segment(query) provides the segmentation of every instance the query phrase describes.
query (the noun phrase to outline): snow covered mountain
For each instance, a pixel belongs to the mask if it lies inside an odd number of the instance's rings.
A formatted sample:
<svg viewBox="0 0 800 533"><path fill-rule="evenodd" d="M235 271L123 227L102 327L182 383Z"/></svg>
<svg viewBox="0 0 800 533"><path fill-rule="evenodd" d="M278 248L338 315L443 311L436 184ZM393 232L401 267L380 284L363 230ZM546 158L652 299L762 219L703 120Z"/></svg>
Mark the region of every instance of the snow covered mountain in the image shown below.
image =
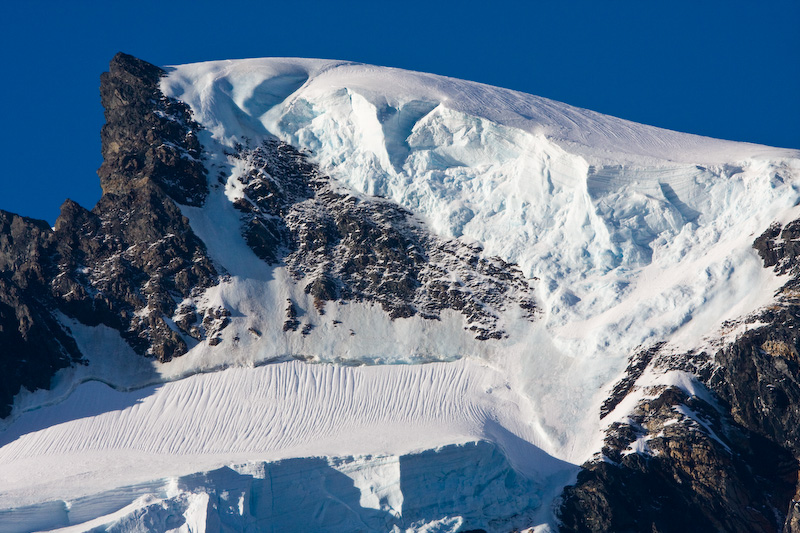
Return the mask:
<svg viewBox="0 0 800 533"><path fill-rule="evenodd" d="M799 310L800 152L705 138L632 123L517 92L433 75L338 61L275 58L203 63L162 69L120 53L100 80L107 122L103 129L102 198L91 211L67 200L55 226L0 211L0 531L387 531L642 531L799 531L800 508L795 507L800 441Z"/></svg>

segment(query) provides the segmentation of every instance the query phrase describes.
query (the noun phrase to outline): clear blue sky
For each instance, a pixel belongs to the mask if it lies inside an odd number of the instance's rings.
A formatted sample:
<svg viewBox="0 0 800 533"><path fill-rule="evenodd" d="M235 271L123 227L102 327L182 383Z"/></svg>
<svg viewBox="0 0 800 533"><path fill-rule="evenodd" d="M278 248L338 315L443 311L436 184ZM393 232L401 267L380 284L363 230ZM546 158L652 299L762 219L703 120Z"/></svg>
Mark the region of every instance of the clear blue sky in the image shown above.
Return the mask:
<svg viewBox="0 0 800 533"><path fill-rule="evenodd" d="M100 163L100 128L103 122L97 79L116 51L124 51L159 65L248 57L291 56L345 59L441 74L516 89L639 122L702 135L800 149L800 1L641 2L625 1L472 2L368 1L351 2L290 0L248 2L172 1L44 1L2 2L0 9L1 98L4 105L0 144L2 155L0 208L53 222L64 199L69 197L90 209L101 195L95 172Z"/></svg>

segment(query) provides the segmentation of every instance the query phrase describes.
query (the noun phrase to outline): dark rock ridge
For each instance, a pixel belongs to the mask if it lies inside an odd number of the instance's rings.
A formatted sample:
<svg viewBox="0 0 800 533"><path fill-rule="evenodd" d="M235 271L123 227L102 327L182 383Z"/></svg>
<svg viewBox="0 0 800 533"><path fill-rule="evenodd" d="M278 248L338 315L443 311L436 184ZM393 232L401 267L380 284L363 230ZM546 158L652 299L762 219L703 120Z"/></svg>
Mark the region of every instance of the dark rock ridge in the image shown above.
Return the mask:
<svg viewBox="0 0 800 533"><path fill-rule="evenodd" d="M89 212L70 200L65 203L54 228L60 250L59 271L49 286L64 313L88 325L103 324L118 329L137 353L155 356L162 362L187 352L189 342L213 335L218 316L209 322L206 318L210 314L220 315L217 310L207 310L206 317L199 317L192 299L199 291L217 283L217 273L206 253L205 246L193 232L176 203L201 205L207 193L206 175L196 134L199 129L186 105L163 95L158 86L163 70L126 54L117 54L111 62L109 71L101 76L101 101L106 111L106 121L101 136L104 161L98 172L104 193L97 205Z"/></svg>
<svg viewBox="0 0 800 533"><path fill-rule="evenodd" d="M633 357L626 376L616 385L600 416L608 414L628 393L639 388L634 384L648 365L658 371L678 370L692 374L699 388L705 389L715 405L672 387L648 390L625 422L613 423L607 431L602 454L583 465L577 484L565 490L559 509L564 531L800 531L800 485L798 481L800 454L800 307L800 246L800 219L783 226L775 224L753 242L766 267L790 276L771 306L728 327L742 326L743 331L732 342L720 343L716 349L673 354L662 343Z"/></svg>
<svg viewBox="0 0 800 533"><path fill-rule="evenodd" d="M515 306L518 314L532 321L536 311L529 283L518 268L496 257L482 258L480 246L436 237L411 213L394 203L380 198L357 195L320 172L305 155L286 143L268 141L252 149L241 147L231 156L245 161L247 170L239 177L244 195L234 202L243 215L243 231L248 243L258 256L270 263L285 262L294 277L314 299L317 310L323 314L326 301L361 301L379 304L394 319L419 315L427 319L440 319L442 310L451 309L465 315L468 329L480 340L504 338L500 315ZM295 330L298 326L291 302L284 330Z"/></svg>
<svg viewBox="0 0 800 533"><path fill-rule="evenodd" d="M51 229L47 223L0 211L0 417L8 417L13 396L24 386L31 390L49 387L51 377L57 370L82 361L82 356L72 336L52 315L52 301L43 289L52 273L52 265L44 259L49 256L55 240Z"/></svg>
<svg viewBox="0 0 800 533"><path fill-rule="evenodd" d="M100 92L107 120L102 132L103 163L99 171L104 194L91 212L67 199L53 229L43 222L0 212L0 394L0 417L8 416L13 397L23 386L29 389L48 388L54 372L84 359L70 330L62 324L61 315L91 326L101 324L116 329L136 352L167 361L186 352L191 343L214 336L229 321L223 309L198 309L193 299L204 289L217 283L219 276L202 243L193 232L177 204L201 205L208 189L197 134L199 128L186 105L164 96L158 87L163 70L123 53L113 58L109 72L102 75Z"/></svg>
<svg viewBox="0 0 800 533"><path fill-rule="evenodd" d="M101 75L100 93L106 121L101 131L101 147L103 162L98 172L103 193L127 194L131 189L153 182L171 198L180 204L201 206L208 192L205 167L201 160L201 146L197 136L200 126L193 120L191 111L185 104L163 95L159 88L159 80L166 73L162 69L128 55L119 53L111 61L109 71Z"/></svg>
<svg viewBox="0 0 800 533"><path fill-rule="evenodd" d="M789 451L734 422L730 416L701 399L673 387L662 387L650 391L650 397L640 403L624 422L614 422L607 431L601 456L583 465L576 484L565 489L559 511L563 531L665 532L720 531L732 532L781 531L788 503L794 494L797 477L797 462Z"/></svg>
<svg viewBox="0 0 800 533"><path fill-rule="evenodd" d="M617 406L632 390L636 382L641 376L651 361L654 355L663 347L665 343L659 342L649 348L639 351L630 359L623 378L615 384L610 395L603 403L600 410L600 419L604 418L617 407Z"/></svg>

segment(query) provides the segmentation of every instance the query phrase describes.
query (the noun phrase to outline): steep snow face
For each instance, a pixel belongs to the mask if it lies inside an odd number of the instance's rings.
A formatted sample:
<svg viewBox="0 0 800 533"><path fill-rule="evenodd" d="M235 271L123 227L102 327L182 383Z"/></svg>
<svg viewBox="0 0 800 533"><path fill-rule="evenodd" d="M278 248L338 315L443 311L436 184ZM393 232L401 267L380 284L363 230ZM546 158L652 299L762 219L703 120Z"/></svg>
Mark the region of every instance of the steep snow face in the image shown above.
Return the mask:
<svg viewBox="0 0 800 533"><path fill-rule="evenodd" d="M551 329L605 316L603 324L582 347L564 345L563 350L593 352L612 343L622 352L653 337L673 332L719 294L719 285L736 286L734 277L755 275L755 257L730 240L755 234L798 201L796 178L800 169L796 152L710 139L643 126L512 91L425 74L332 61L267 59L207 63L177 67L162 83L165 92L188 103L216 142L227 145L274 134L290 144L311 150L323 169L359 192L390 197L421 216L441 235L479 241L489 253L519 264L526 274L539 280L539 292ZM643 306L636 286L655 275L665 284L660 291L650 291ZM750 291L733 291L726 304L743 300ZM669 280L656 270L682 271Z"/></svg>
<svg viewBox="0 0 800 533"><path fill-rule="evenodd" d="M177 66L162 82L164 92L188 103L207 130L203 141L211 154L220 154L222 148L274 136L309 151L325 172L359 193L388 196L422 217L439 235L480 242L488 252L520 265L524 273L534 279L543 315L539 326L517 329L518 350L458 346L457 354L517 356L523 371L519 384L538 406L538 419L566 449L574 450L582 424L637 346L666 338L690 346L713 334L724 320L735 318L766 304L781 281L761 268L750 242L776 217L789 216L798 200L798 152L717 140L639 125L526 94L432 75L335 61L288 59L258 59ZM224 168L224 157L211 155L212 164ZM201 225L208 212L193 218L193 228Z"/></svg>

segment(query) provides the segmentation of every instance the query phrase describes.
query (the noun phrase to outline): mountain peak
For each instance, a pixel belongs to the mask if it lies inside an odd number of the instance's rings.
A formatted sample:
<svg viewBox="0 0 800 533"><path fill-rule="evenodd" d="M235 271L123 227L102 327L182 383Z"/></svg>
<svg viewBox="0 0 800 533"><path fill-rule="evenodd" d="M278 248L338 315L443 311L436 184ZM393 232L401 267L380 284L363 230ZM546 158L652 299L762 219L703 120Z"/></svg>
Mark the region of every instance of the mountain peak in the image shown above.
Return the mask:
<svg viewBox="0 0 800 533"><path fill-rule="evenodd" d="M166 72L159 67L128 54L119 51L112 59L109 66L109 71L105 76L115 77L123 80L129 85L135 85L139 83L146 85L155 85Z"/></svg>
<svg viewBox="0 0 800 533"><path fill-rule="evenodd" d="M100 92L106 120L101 132L101 149L104 160L98 172L104 193L122 194L146 180L152 180L178 202L190 205L201 205L207 191L206 171L199 159L201 149L197 136L200 126L193 120L189 108L173 99L165 97L159 87L159 82L164 73L162 69L128 55L119 53L112 59L109 72L101 74Z"/></svg>
<svg viewBox="0 0 800 533"><path fill-rule="evenodd" d="M800 159L797 152L712 139L640 125L516 91L428 74L340 61L280 58L209 62L163 69L119 53L102 76L102 198L91 210L66 200L55 226L0 212L0 350L0 479L10 480L0 495L1 516L26 530L63 527L85 519L118 530L215 524L239 531L260 523L287 529L511 530L524 528L578 530L777 530L786 514L798 474L800 259Z"/></svg>

